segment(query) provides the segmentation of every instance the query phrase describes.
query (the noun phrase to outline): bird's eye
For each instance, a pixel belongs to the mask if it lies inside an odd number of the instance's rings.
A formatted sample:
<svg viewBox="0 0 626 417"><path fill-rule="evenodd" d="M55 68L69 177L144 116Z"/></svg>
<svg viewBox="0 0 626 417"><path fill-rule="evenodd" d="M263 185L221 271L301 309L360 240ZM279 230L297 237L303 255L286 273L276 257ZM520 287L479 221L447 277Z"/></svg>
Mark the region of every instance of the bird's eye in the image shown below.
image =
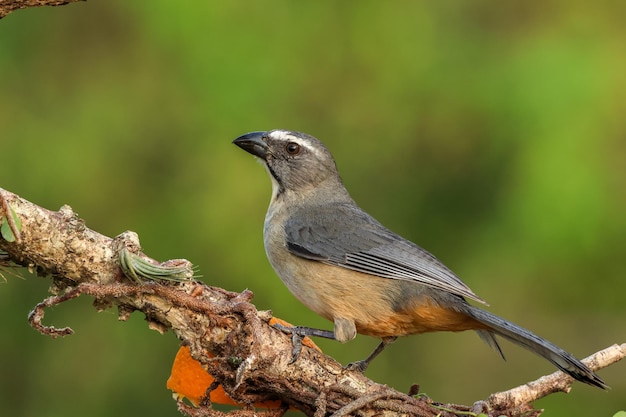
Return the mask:
<svg viewBox="0 0 626 417"><path fill-rule="evenodd" d="M289 142L286 146L285 148L287 153L291 155L295 155L299 154L301 149L300 145L294 142Z"/></svg>

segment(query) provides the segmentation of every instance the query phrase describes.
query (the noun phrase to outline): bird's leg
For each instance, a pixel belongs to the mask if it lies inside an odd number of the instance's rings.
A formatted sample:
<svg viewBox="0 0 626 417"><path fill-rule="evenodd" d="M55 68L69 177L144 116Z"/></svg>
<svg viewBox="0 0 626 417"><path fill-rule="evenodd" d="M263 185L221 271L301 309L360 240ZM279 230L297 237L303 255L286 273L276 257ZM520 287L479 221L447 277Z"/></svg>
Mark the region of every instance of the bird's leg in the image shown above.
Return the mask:
<svg viewBox="0 0 626 417"><path fill-rule="evenodd" d="M292 357L289 364L294 363L300 355L302 347L302 341L304 337L311 336L320 337L335 340L335 336L333 331L312 328L301 326L295 326L291 327L285 326L279 323L275 323L273 326L283 332L292 336L292 342L293 346L292 353Z"/></svg>
<svg viewBox="0 0 626 417"><path fill-rule="evenodd" d="M363 360L350 363L345 367L345 369L358 371L362 373L366 370L370 362L382 352L386 347L388 345L394 342L398 337L384 337L380 343L368 357Z"/></svg>

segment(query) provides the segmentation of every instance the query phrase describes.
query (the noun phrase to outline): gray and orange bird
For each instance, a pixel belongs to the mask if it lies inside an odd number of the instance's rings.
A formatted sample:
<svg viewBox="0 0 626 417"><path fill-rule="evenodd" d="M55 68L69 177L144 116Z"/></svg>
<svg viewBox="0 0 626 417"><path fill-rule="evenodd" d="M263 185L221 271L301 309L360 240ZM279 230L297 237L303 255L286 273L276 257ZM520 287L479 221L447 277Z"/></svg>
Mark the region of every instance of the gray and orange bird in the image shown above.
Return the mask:
<svg viewBox="0 0 626 417"><path fill-rule="evenodd" d="M389 230L356 205L344 186L331 153L319 140L307 134L282 129L263 132L252 132L235 139L233 143L263 161L271 178L272 194L264 225L264 246L271 265L294 296L310 309L334 323L334 332L297 326L293 331L300 337L309 335L326 337L343 342L353 339L357 333L381 338L382 342L368 358L350 365L363 372L372 359L399 336L438 331L455 331L474 330L486 342L502 355L496 334L541 356L575 379L602 388L608 388L602 379L572 355L548 341L517 325L468 303L467 299L486 304L447 267L427 251Z"/></svg>

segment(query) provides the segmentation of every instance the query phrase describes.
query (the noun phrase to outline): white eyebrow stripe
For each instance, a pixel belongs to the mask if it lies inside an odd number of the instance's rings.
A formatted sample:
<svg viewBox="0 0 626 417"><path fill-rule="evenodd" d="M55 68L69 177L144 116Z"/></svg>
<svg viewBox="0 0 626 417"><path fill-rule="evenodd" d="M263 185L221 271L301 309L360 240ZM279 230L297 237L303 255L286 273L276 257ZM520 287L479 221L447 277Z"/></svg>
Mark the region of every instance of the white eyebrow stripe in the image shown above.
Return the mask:
<svg viewBox="0 0 626 417"><path fill-rule="evenodd" d="M284 130L273 130L269 135L274 139L286 142L294 142L300 145L316 155L321 157L320 153L321 153L319 149L311 144L312 143L305 138L302 138L295 135L292 132Z"/></svg>
<svg viewBox="0 0 626 417"><path fill-rule="evenodd" d="M277 140L286 141L294 140L298 138L295 138L291 133L291 132L284 130L274 130L269 133L269 135Z"/></svg>

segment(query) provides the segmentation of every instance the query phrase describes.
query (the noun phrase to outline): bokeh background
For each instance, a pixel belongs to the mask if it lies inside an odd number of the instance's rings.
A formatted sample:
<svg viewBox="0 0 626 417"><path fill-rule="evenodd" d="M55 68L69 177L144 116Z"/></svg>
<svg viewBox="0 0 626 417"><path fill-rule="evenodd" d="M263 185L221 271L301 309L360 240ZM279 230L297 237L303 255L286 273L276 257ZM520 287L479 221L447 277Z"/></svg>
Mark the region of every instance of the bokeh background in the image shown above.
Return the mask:
<svg viewBox="0 0 626 417"><path fill-rule="evenodd" d="M334 153L346 185L359 204L392 229L432 251L492 305L489 310L536 331L580 357L626 339L626 282L624 278L626 229L626 3L567 0L527 1L315 1L151 1L92 0L68 6L17 11L0 22L0 186L52 210L68 203L94 229L111 237L129 228L139 233L145 252L158 259L187 258L199 266L204 282L236 291L252 289L256 305L296 324L331 328L292 297L267 264L262 244L262 223L270 195L270 180L253 158L231 144L232 139L248 131L281 128L305 131L322 139ZM165 384L178 343L174 335L151 332L137 312L128 323L118 323L114 310L98 314L84 297L48 311L47 323L75 328L75 335L57 341L40 335L26 324L28 310L47 295L48 281L19 271L23 278L7 274L0 281L0 410L6 416L177 416L176 406ZM472 333L423 335L401 339L371 365L367 376L405 392L413 382L438 401L468 403L553 371L551 364L504 341L505 363ZM607 393L577 383L570 396L554 395L537 403L550 416L609 416L626 407L626 367L620 363L599 373L614 389ZM364 357L378 341L362 336L347 344L319 341L325 351L344 363Z"/></svg>

